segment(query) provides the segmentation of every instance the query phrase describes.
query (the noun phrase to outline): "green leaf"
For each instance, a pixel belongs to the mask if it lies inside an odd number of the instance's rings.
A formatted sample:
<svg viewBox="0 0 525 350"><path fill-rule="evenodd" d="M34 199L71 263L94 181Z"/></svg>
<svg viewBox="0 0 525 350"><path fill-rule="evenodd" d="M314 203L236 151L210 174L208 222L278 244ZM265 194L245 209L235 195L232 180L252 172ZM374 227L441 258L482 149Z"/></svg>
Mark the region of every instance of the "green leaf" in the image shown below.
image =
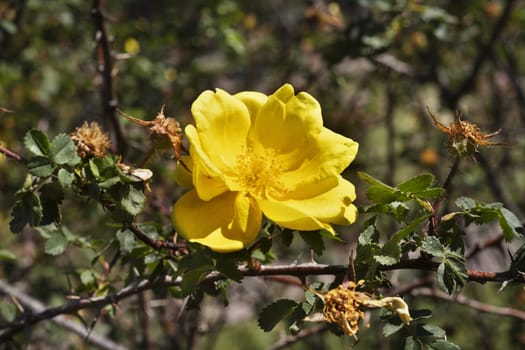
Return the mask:
<svg viewBox="0 0 525 350"><path fill-rule="evenodd" d="M437 338L445 338L446 336L446 331L441 328L435 325L431 324L422 324L421 327L427 334Z"/></svg>
<svg viewBox="0 0 525 350"><path fill-rule="evenodd" d="M501 208L498 212L498 220L501 227L503 231L505 240L508 241L512 240L515 237L520 235L520 232L517 230L522 230L523 227L520 221L513 212L505 208Z"/></svg>
<svg viewBox="0 0 525 350"><path fill-rule="evenodd" d="M49 152L50 143L47 137L41 130L36 129L32 129L27 132L24 138L24 143L26 148L32 153L37 156L46 156Z"/></svg>
<svg viewBox="0 0 525 350"><path fill-rule="evenodd" d="M75 177L74 173L64 169L60 169L58 172L57 177L59 182L62 187L66 187L70 186L73 182Z"/></svg>
<svg viewBox="0 0 525 350"><path fill-rule="evenodd" d="M30 159L27 164L28 169L31 174L39 177L44 178L48 177L52 175L55 169L54 165L50 163L49 159L46 157L38 156Z"/></svg>
<svg viewBox="0 0 525 350"><path fill-rule="evenodd" d="M4 318L7 322L12 322L16 319L17 310L16 306L11 302L0 302L0 312Z"/></svg>
<svg viewBox="0 0 525 350"><path fill-rule="evenodd" d="M396 264L396 263L400 260L395 257L383 255L374 255L374 260L380 264L386 266L388 266Z"/></svg>
<svg viewBox="0 0 525 350"><path fill-rule="evenodd" d="M17 260L17 256L11 251L7 249L0 249L0 261L15 261Z"/></svg>
<svg viewBox="0 0 525 350"><path fill-rule="evenodd" d="M144 193L138 189L131 185L127 185L129 186L125 186L124 192L122 193L122 197L121 204L123 209L128 213L133 216L139 214L142 210L146 199Z"/></svg>
<svg viewBox="0 0 525 350"><path fill-rule="evenodd" d="M40 199L34 192L23 192L17 195L17 200L11 212L10 230L14 233L18 233L28 224L33 227L40 225L43 216Z"/></svg>
<svg viewBox="0 0 525 350"><path fill-rule="evenodd" d="M427 236L429 237L426 237L421 246L421 250L429 254L437 257L441 257L442 256L445 249L445 248L441 242L436 237L432 236Z"/></svg>
<svg viewBox="0 0 525 350"><path fill-rule="evenodd" d="M215 266L218 272L219 272L226 277L237 282L240 282L243 278L243 276L241 272L233 261L230 261L225 259L221 259L217 261L216 266Z"/></svg>
<svg viewBox="0 0 525 350"><path fill-rule="evenodd" d="M415 310L410 310L410 313L413 320L414 321L422 319L427 319L431 317L432 315L432 311L427 309L417 309Z"/></svg>
<svg viewBox="0 0 525 350"><path fill-rule="evenodd" d="M471 198L467 197L460 197L456 199L455 204L460 208L467 211L476 207L476 201Z"/></svg>
<svg viewBox="0 0 525 350"><path fill-rule="evenodd" d="M401 200L406 200L407 198L403 196L399 198L399 194L394 191L396 190L374 185L369 187L366 193L366 197L371 201L378 204L386 204L390 203L399 199Z"/></svg>
<svg viewBox="0 0 525 350"><path fill-rule="evenodd" d="M293 241L294 235L294 231L289 229L283 229L283 230L280 236L283 244L286 247L290 247L290 246Z"/></svg>
<svg viewBox="0 0 525 350"><path fill-rule="evenodd" d="M50 238L47 241L45 245L45 253L49 254L54 256L62 254L66 249L68 244L68 240L61 232L57 232L52 234Z"/></svg>
<svg viewBox="0 0 525 350"><path fill-rule="evenodd" d="M448 341L443 339L440 339L435 341L429 345L431 349L438 350L461 350L461 348L457 345Z"/></svg>
<svg viewBox="0 0 525 350"><path fill-rule="evenodd" d="M95 284L96 280L96 279L92 270L83 270L80 274L80 280L83 286L90 286Z"/></svg>
<svg viewBox="0 0 525 350"><path fill-rule="evenodd" d="M446 189L440 188L431 188L426 190L416 193L418 194L415 194L416 197L421 199L425 199L429 200L430 199L434 199L438 198L444 194L445 190Z"/></svg>
<svg viewBox="0 0 525 350"><path fill-rule="evenodd" d="M322 237L319 233L320 232L300 232L301 237L315 253L316 255L321 256L323 252L325 249L324 243Z"/></svg>
<svg viewBox="0 0 525 350"><path fill-rule="evenodd" d="M419 339L412 337L414 336L410 336L405 339L405 343L404 350L423 350L423 345Z"/></svg>
<svg viewBox="0 0 525 350"><path fill-rule="evenodd" d="M378 234L376 229L375 226L371 225L367 226L365 230L359 234L358 241L359 244L363 246L368 245L373 243L377 240L377 236Z"/></svg>
<svg viewBox="0 0 525 350"><path fill-rule="evenodd" d="M431 185L434 180L434 176L430 174L421 174L401 183L396 186L400 191L408 193L416 193L421 192L427 189Z"/></svg>
<svg viewBox="0 0 525 350"><path fill-rule="evenodd" d="M292 300L286 299L280 299L269 305L264 308L259 315L258 320L258 324L260 328L266 332L270 331L282 320L293 313L294 311L299 305L298 303Z"/></svg>
<svg viewBox="0 0 525 350"><path fill-rule="evenodd" d="M204 278L213 270L211 266L201 266L201 267L188 271L182 276L181 287L181 292L183 296L189 295L195 291L202 280Z"/></svg>
<svg viewBox="0 0 525 350"><path fill-rule="evenodd" d="M391 323L389 322L388 324L387 322L383 328L383 335L386 337L388 337L396 333L404 327L404 323L402 322Z"/></svg>
<svg viewBox="0 0 525 350"><path fill-rule="evenodd" d="M135 237L133 233L129 230L119 230L116 234L117 239L120 245L120 249L121 253L126 254L128 254L132 252L136 245L135 244Z"/></svg>
<svg viewBox="0 0 525 350"><path fill-rule="evenodd" d="M51 182L43 185L41 189L40 199L42 204L43 211L43 215L41 225L48 225L55 222L59 223L61 219L61 215L59 207L62 202L64 198L64 194L62 188L59 183L55 182Z"/></svg>
<svg viewBox="0 0 525 350"><path fill-rule="evenodd" d="M81 158L77 155L76 147L74 143L68 135L64 134L58 134L53 140L50 146L49 151L49 157L54 163L62 165L63 164L73 166L81 162Z"/></svg>

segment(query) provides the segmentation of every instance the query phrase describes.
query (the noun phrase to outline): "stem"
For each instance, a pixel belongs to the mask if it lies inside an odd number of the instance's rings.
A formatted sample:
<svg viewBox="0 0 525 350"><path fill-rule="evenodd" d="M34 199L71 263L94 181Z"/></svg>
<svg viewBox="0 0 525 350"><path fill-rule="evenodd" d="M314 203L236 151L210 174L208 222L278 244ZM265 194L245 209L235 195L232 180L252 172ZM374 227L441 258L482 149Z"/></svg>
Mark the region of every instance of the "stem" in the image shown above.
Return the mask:
<svg viewBox="0 0 525 350"><path fill-rule="evenodd" d="M430 220L431 227L430 228L430 232L435 232L435 228L437 227L438 217L437 213L438 213L440 206L448 191L450 190L452 181L457 172L459 168L460 162L460 157L456 157L454 162L446 179L443 185L445 192L440 197L436 199L432 207L433 211L432 216Z"/></svg>

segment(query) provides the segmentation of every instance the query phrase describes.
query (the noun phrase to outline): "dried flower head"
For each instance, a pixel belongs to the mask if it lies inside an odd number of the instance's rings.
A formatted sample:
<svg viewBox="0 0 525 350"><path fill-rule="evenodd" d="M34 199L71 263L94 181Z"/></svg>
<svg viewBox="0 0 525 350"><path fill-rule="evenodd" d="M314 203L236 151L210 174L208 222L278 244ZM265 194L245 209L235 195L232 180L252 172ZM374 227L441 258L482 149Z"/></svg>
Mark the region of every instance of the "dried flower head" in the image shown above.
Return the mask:
<svg viewBox="0 0 525 350"><path fill-rule="evenodd" d="M94 122L88 123L84 122L81 127L77 127L70 135L77 147L78 154L84 159L91 156L104 156L111 143L108 135L103 131L98 123Z"/></svg>
<svg viewBox="0 0 525 350"><path fill-rule="evenodd" d="M371 298L365 293L356 291L356 287L363 285L365 281L361 280L357 284L354 282L349 282L346 286L340 285L336 288L331 290L325 294L322 298L324 302L324 306L322 311L325 318L328 322L337 323L343 332L357 339L356 335L359 329L359 324L365 315L362 309L366 300Z"/></svg>
<svg viewBox="0 0 525 350"><path fill-rule="evenodd" d="M449 144L454 153L460 156L468 154L472 155L475 152L477 152L480 146L485 146L500 145L502 144L490 141L491 138L498 134L501 130L487 134L482 133L478 126L470 122L461 120L461 112L456 112L455 121L447 126L438 121L427 107L427 110L437 128L441 131L449 136Z"/></svg>
<svg viewBox="0 0 525 350"><path fill-rule="evenodd" d="M340 285L336 288L329 291L324 295L319 295L324 303L322 312L326 321L333 323L337 323L344 333L357 339L357 334L360 322L364 319L365 315L364 311L368 308L385 308L397 314L406 325L412 321L407 304L400 297L388 297L377 299L366 293L355 290L366 283L362 280L356 283L351 281L345 284Z"/></svg>
<svg viewBox="0 0 525 350"><path fill-rule="evenodd" d="M150 135L156 149L161 150L172 149L175 157L178 161L180 158L181 150L185 150L182 141L182 130L178 121L174 118L165 116L163 112L164 107L163 107L154 120L146 121L133 117L122 112L120 112L123 116L136 124L148 127Z"/></svg>

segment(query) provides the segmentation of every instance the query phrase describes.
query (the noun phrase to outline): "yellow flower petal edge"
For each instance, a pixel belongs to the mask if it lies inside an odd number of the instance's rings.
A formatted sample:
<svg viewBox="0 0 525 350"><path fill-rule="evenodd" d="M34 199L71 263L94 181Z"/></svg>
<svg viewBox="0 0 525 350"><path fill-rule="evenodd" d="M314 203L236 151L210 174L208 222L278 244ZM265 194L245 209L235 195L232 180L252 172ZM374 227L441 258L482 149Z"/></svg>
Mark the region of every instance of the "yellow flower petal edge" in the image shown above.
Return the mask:
<svg viewBox="0 0 525 350"><path fill-rule="evenodd" d="M339 174L355 159L358 149L357 143L324 127L320 105L314 97L303 91L296 95L291 84L285 84L269 97L259 92L245 91L232 95L222 90L203 92L192 105L192 113L197 124L187 126L185 131L190 144L190 155L182 159L187 168L178 170L174 179L182 186L191 189L175 203L172 213L172 219L175 229L190 241L200 243L217 252L231 252L245 248L256 239L260 231L263 215L282 227L295 230L310 231L322 229L334 233L333 224L348 225L356 221L357 210L353 203L356 197L354 186Z"/></svg>
<svg viewBox="0 0 525 350"><path fill-rule="evenodd" d="M175 204L172 213L172 218L176 230L184 235L189 241L205 245L218 252L231 252L240 250L257 238L261 226L262 214L258 206L251 203L251 199L239 193L233 192L224 193L210 201L204 201L199 198L195 190L191 190L183 195Z"/></svg>

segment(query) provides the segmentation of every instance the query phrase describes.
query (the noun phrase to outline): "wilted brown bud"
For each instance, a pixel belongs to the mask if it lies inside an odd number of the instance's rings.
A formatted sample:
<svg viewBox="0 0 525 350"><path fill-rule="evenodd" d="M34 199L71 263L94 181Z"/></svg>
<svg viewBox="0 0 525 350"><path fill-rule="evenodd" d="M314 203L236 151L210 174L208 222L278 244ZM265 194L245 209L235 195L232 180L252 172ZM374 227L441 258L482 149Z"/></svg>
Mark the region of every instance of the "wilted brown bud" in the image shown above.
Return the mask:
<svg viewBox="0 0 525 350"><path fill-rule="evenodd" d="M461 112L456 113L455 121L447 126L438 121L427 107L427 110L437 128L441 131L449 136L449 144L453 152L459 156L467 155L471 155L475 152L477 152L480 146L485 146L500 145L502 144L490 141L491 138L498 134L500 130L495 132L486 134L482 133L478 126L470 122L461 120Z"/></svg>
<svg viewBox="0 0 525 350"><path fill-rule="evenodd" d="M96 156L100 157L105 155L107 150L111 144L109 137L101 128L98 123L94 122L88 123L89 122L84 122L81 127L77 127L70 135L77 147L78 154L84 159L91 156Z"/></svg>
<svg viewBox="0 0 525 350"><path fill-rule="evenodd" d="M182 130L178 121L174 118L164 116L163 107L154 120L146 121L133 117L122 112L120 112L123 116L136 124L148 127L150 135L156 149L161 150L169 149L171 148L176 159L180 159L181 150L185 150L182 141Z"/></svg>

